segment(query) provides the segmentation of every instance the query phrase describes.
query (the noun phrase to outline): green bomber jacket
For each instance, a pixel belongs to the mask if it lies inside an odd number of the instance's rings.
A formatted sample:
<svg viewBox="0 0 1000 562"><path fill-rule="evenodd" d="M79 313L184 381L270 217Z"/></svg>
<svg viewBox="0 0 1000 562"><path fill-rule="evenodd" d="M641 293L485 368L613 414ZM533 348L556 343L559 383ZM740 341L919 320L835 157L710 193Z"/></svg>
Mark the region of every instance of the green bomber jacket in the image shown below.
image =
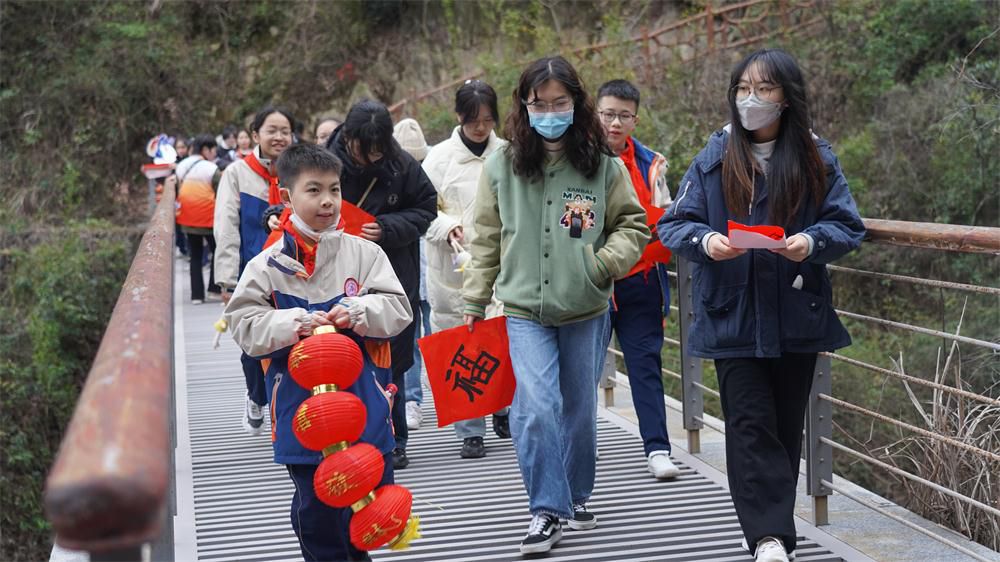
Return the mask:
<svg viewBox="0 0 1000 562"><path fill-rule="evenodd" d="M489 157L480 176L475 205L476 237L470 248L472 259L465 269L463 292L466 314L482 317L495 288L497 298L504 303L504 315L535 321L546 326L558 326L597 317L607 311L614 280L623 277L637 261L650 236L645 213L637 198L624 164L615 157L603 155L596 175L589 179L575 169L563 153L549 154L542 177L525 178L514 173L511 157L506 150L499 150Z"/></svg>

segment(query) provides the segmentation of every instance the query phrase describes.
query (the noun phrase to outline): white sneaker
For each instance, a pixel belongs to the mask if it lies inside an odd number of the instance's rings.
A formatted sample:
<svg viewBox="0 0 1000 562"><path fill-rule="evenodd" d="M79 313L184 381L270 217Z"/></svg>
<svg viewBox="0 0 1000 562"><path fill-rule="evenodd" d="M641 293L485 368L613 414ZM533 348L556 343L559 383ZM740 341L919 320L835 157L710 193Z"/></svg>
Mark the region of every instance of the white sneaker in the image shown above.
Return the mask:
<svg viewBox="0 0 1000 562"><path fill-rule="evenodd" d="M782 541L773 537L766 537L758 541L755 552L755 562L790 562Z"/></svg>
<svg viewBox="0 0 1000 562"><path fill-rule="evenodd" d="M245 409L242 424L245 431L250 435L260 435L263 431L263 426L264 416L263 407L257 404L250 399L249 394L245 398Z"/></svg>
<svg viewBox="0 0 1000 562"><path fill-rule="evenodd" d="M749 548L746 538L741 539L741 548L749 554L753 555ZM793 552L787 553L787 558L789 562L795 561L796 557L794 550ZM783 542L782 545L783 548Z"/></svg>
<svg viewBox="0 0 1000 562"><path fill-rule="evenodd" d="M405 416L408 429L413 430L420 429L422 422L422 411L420 403L413 401L407 401L405 405Z"/></svg>
<svg viewBox="0 0 1000 562"><path fill-rule="evenodd" d="M674 465L667 451L659 450L650 453L647 460L647 469L656 479L671 479L677 477L680 473L680 469Z"/></svg>

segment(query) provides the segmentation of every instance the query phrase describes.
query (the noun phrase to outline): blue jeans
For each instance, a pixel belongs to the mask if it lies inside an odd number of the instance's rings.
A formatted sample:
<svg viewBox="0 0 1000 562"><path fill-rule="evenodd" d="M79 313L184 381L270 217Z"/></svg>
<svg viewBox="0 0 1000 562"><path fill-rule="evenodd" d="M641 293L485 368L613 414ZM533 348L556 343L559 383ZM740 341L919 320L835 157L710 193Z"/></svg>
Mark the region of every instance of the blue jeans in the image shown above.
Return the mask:
<svg viewBox="0 0 1000 562"><path fill-rule="evenodd" d="M422 359L416 340L431 333L430 322L430 304L425 300L421 300L418 309L414 311L415 319L417 323L417 329L414 334L414 364L405 372L405 402L411 402L422 403L422 397L423 395L421 381Z"/></svg>
<svg viewBox="0 0 1000 562"><path fill-rule="evenodd" d="M556 327L546 327L532 321L507 317L510 355L517 385L510 413L510 426L519 466L529 498L529 508L532 515L546 514L566 518L572 517L572 504L587 502L593 490L596 458L596 389L608 342L609 314L604 314L592 319Z"/></svg>
<svg viewBox="0 0 1000 562"><path fill-rule="evenodd" d="M654 451L671 451L667 428L667 420L663 394L661 349L663 344L663 296L659 277L654 269L647 274L639 273L615 282L614 296L618 310L611 313L611 324L618 337L619 345L623 353L634 407L638 420L645 453L647 456Z"/></svg>

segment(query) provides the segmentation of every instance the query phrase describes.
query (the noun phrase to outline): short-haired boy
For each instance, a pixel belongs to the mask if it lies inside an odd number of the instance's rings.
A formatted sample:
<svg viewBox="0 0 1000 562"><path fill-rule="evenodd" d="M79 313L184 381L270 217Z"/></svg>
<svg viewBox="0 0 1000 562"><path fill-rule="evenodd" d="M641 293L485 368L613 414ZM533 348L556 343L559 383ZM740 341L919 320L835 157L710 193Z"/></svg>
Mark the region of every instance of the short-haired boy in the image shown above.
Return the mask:
<svg viewBox="0 0 1000 562"><path fill-rule="evenodd" d="M293 213L281 224L283 239L267 247L248 263L224 312L236 342L250 356L263 361L270 400L274 462L286 465L296 488L291 503L291 521L305 560L369 560L367 554L352 547L349 538L350 509L331 508L318 500L313 490L313 475L323 455L300 446L292 431L292 421L297 407L311 394L288 375L287 364L290 348L320 325L332 325L359 343L364 357L364 368L356 383L345 390L361 398L367 409L366 426L360 440L374 445L386 456L382 484L393 482L391 454L394 444L388 401L384 388L391 381L389 339L402 331L413 319L408 300L384 252L375 243L345 233L337 227L341 224L340 160L330 152L316 145L300 144L287 148L277 161L281 198Z"/></svg>
<svg viewBox="0 0 1000 562"><path fill-rule="evenodd" d="M616 332L624 358L647 461L647 470L657 478L674 478L680 473L670 458L671 447L667 431L661 372L661 349L663 342L663 318L669 311L669 285L664 262L645 252L625 278L615 282L614 293L615 308L611 314L612 329ZM607 143L624 162L640 202L648 210L655 207L666 208L672 200L664 178L668 163L664 156L645 147L631 136L639 121L640 91L628 81L619 79L606 82L598 90L597 103L599 115L605 130ZM660 244L654 232L650 243Z"/></svg>

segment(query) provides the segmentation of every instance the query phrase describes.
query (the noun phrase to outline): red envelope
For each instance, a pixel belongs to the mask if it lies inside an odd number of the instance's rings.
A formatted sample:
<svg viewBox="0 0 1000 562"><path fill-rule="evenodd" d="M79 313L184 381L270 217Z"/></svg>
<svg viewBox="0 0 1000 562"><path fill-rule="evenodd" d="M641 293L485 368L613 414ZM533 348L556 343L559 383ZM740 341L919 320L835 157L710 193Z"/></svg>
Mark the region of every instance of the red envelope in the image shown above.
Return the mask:
<svg viewBox="0 0 1000 562"><path fill-rule="evenodd" d="M786 248L785 233L783 227L767 225L748 226L729 220L728 226L730 245L735 248L743 248L747 249L756 248Z"/></svg>
<svg viewBox="0 0 1000 562"><path fill-rule="evenodd" d="M470 333L465 325L439 332L419 339L418 344L422 354L434 399L439 428L454 422L485 416L510 405L514 397L515 380L509 354L509 343L504 316L492 319L476 322L474 332Z"/></svg>
<svg viewBox="0 0 1000 562"><path fill-rule="evenodd" d="M360 236L361 232L361 226L367 223L371 223L376 221L375 217L358 207L346 201L342 201L341 214L341 218L344 223L344 232L354 235Z"/></svg>

